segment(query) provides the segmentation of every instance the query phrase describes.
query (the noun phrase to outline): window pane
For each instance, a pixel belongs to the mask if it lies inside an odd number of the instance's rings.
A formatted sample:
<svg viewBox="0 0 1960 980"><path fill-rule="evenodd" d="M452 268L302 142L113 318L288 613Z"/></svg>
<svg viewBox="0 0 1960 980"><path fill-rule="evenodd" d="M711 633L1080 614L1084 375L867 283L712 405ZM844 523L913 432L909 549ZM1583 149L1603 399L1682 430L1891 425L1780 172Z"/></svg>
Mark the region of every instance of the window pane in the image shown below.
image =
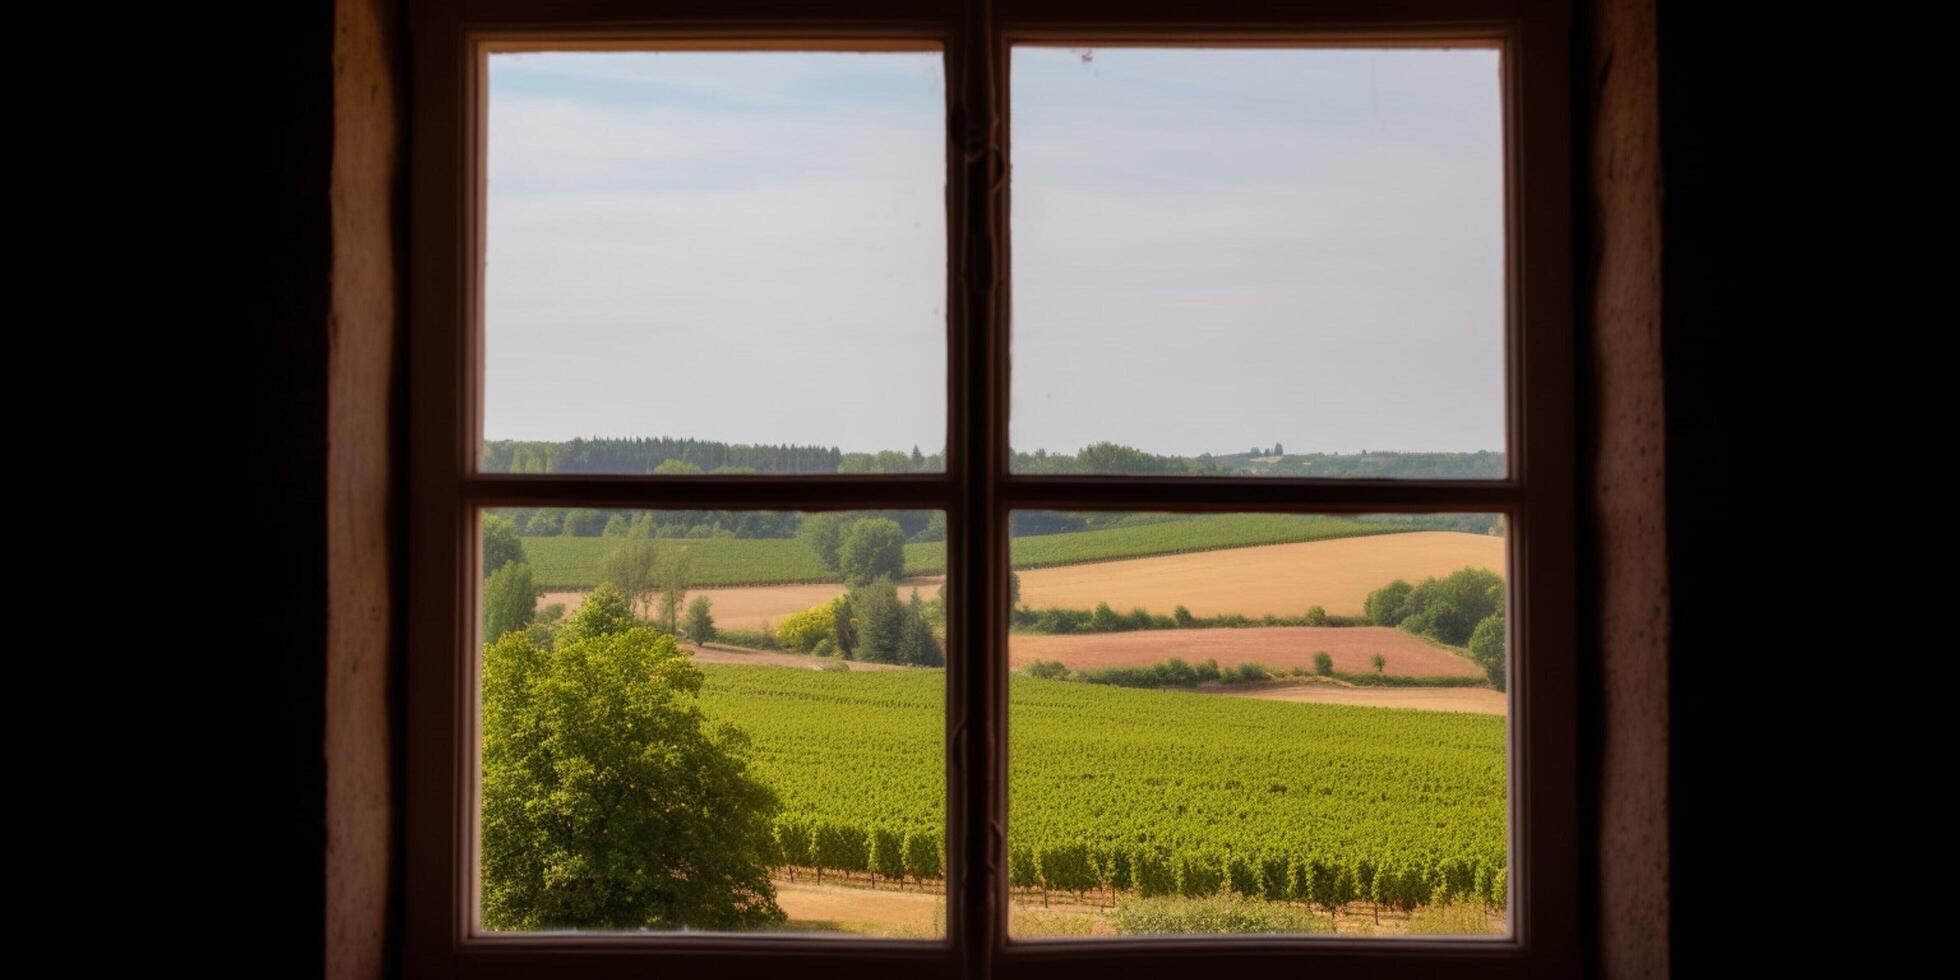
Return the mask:
<svg viewBox="0 0 1960 980"><path fill-rule="evenodd" d="M763 931L929 938L944 935L944 521L939 512L798 513L490 510L482 518L481 923L487 931Z"/></svg>
<svg viewBox="0 0 1960 980"><path fill-rule="evenodd" d="M1496 515L1205 515L1017 512L1013 519L1009 707L1009 933L1015 938L1215 933L1321 933L1347 936L1502 935L1508 931L1506 541Z"/></svg>
<svg viewBox="0 0 1960 980"><path fill-rule="evenodd" d="M1024 473L1143 473L1400 478L1502 478L1505 474L1505 280L1502 123L1498 52L1490 49L1425 50L1015 47L1012 57L1013 468Z"/></svg>
<svg viewBox="0 0 1960 980"><path fill-rule="evenodd" d="M505 53L489 56L487 245L484 275L484 470L495 472L662 473L918 472L940 470L945 433L945 148L942 58L938 51L831 52L668 51Z"/></svg>

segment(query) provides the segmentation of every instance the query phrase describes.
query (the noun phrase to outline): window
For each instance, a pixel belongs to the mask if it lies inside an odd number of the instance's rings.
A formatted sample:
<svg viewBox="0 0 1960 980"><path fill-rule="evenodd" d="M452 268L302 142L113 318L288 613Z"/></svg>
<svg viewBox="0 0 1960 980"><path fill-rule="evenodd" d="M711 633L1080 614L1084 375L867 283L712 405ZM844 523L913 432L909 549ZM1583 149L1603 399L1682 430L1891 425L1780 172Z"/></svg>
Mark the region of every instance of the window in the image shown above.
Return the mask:
<svg viewBox="0 0 1960 980"><path fill-rule="evenodd" d="M1577 779L1566 17L1558 5L1413 3L1359 22L1313 4L1236 4L1202 22L1151 4L418 4L413 13L412 450L407 961L415 975L1188 972L1194 954L1257 975L1404 969L1439 975L1567 973L1578 970ZM482 633L500 598L632 576L594 570L643 540L645 591L623 590L629 616L696 642L708 629L781 637L782 606L746 607L734 588L706 594L701 627L660 562L695 561L683 579L703 592L714 561L832 564L859 587L895 577L843 567L896 560L896 586L871 586L829 640L889 618L894 743L940 755L943 812L895 829L898 850L942 832L943 911L928 929L882 936L502 930L485 921L486 811L500 785L482 771L501 701ZM1037 797L1095 799L1056 788L1057 763L1017 740L1065 720L1117 753L1172 716L1142 685L1299 680L1297 699L1369 697L1368 673L1422 677L1434 641L1459 646L1489 616L1503 623L1506 692L1431 687L1409 697L1477 697L1506 711L1426 716L1424 738L1464 747L1475 775L1422 796L1503 795L1441 821L1502 839L1451 888L1504 894L1495 936L1327 935L1302 925L1314 913L1312 866L1272 935L1186 935L1189 917L1074 939L1075 926L1020 912L1048 893L1110 889L1116 852L1076 853L1044 837ZM1382 552L1287 558L1321 544L1447 541L1482 571L1462 581L1485 603L1472 622L1399 632L1377 625L1380 648L1333 643L1330 620L1368 616L1365 607L1255 608L1232 596L1297 591L1367 605L1368 575L1449 578L1462 554L1410 546L1419 562L1372 565ZM692 84L692 118L657 119L647 134L583 115L564 85L603 100L596 77L670 95ZM1161 855L1170 880L1206 893L1262 889L1270 874L1233 846ZM561 200L623 173L656 191L630 213L591 199L575 222L525 199L547 177ZM1220 793L1323 792L1315 767L1368 765L1327 755L1284 761L1301 777L1247 787L1225 753L1185 760L1221 769ZM1235 702L1262 739L1309 738L1299 718L1257 698ZM1264 801L1206 815L1254 836L1301 811ZM848 560L818 539L836 515L879 512ZM550 581L499 579L508 537ZM852 359L875 347L901 378L866 384ZM1273 363L1299 358L1303 391L1273 397ZM1206 380L1186 399L1173 375L1143 379L1172 357ZM1389 137L1342 141L1361 104ZM715 394L759 378L746 407L714 411ZM775 75L740 101L709 81ZM1075 559L1149 557L1138 577ZM1205 647L1193 677L1155 654ZM685 341L649 342L651 304ZM688 444L580 442L572 436L678 437ZM1308 412L1323 429L1246 430ZM1341 95L1306 107L1283 96L1318 85ZM1394 786L1361 819L1373 826L1395 809ZM500 143L524 110L538 136Z"/></svg>

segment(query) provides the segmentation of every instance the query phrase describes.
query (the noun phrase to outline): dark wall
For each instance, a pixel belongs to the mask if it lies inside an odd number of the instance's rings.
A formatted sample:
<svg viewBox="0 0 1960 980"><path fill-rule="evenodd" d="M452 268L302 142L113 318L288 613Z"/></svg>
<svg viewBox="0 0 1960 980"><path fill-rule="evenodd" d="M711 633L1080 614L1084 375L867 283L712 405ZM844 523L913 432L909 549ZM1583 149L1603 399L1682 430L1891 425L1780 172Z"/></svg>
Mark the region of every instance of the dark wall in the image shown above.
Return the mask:
<svg viewBox="0 0 1960 980"><path fill-rule="evenodd" d="M1752 854L1770 830L1786 822L1770 803L1786 791L1764 777L1788 748L1789 718L1777 722L1760 664L1743 654L1765 638L1745 635L1751 606L1746 583L1760 574L1739 561L1751 525L1765 522L1767 508L1740 515L1732 505L1738 465L1769 433L1744 429L1738 411L1743 392L1758 393L1733 341L1766 311L1738 300L1752 277L1750 260L1766 243L1754 204L1765 176L1777 166L1769 144L1755 144L1759 104L1749 95L1770 77L1759 73L1754 39L1710 5L1674 1L1659 6L1664 184L1663 324L1672 640L1671 715L1673 942L1677 977L1713 976L1724 968L1756 902L1735 902L1731 886L1754 875Z"/></svg>
<svg viewBox="0 0 1960 980"><path fill-rule="evenodd" d="M329 182L333 128L332 83L333 3L307 0L254 7L253 43L226 49L238 62L232 85L216 94L250 123L243 129L254 136L247 180L260 191L247 208L248 233L236 241L236 261L255 304L234 342L246 353L225 387L247 389L232 424L248 431L257 461L251 500L229 502L252 515L231 528L265 555L259 572L230 579L239 585L248 643L233 651L250 682L228 690L227 716L241 719L239 731L267 732L265 745L229 743L246 758L264 760L241 772L238 852L222 915L255 931L273 960L256 963L259 976L316 977L321 971L325 898L323 753L326 629L326 393L330 258Z"/></svg>

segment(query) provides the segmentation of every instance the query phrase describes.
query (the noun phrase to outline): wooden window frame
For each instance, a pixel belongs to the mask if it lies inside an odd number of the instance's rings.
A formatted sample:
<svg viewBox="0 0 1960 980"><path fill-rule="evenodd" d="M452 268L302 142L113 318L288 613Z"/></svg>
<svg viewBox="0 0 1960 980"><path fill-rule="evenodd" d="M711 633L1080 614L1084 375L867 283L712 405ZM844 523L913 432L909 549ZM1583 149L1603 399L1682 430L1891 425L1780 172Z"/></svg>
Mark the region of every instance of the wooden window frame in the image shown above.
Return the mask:
<svg viewBox="0 0 1960 980"><path fill-rule="evenodd" d="M410 518L404 965L409 976L747 976L774 972L841 976L1057 978L1122 970L1134 978L1188 974L1199 957L1243 977L1376 975L1391 970L1445 977L1570 976L1582 972L1574 377L1575 373L1568 4L1541 0L1269 0L1201 5L1159 0L674 0L411 0ZM1491 481L1019 476L1008 472L1006 85L1010 46L1018 42L1092 46L1125 43L1378 45L1488 43L1502 47L1506 152L1508 477ZM1006 938L1006 517L1014 509L1496 513L1507 519L1512 636L1509 743L1511 934L1502 938L1174 937L1081 941ZM948 555L947 785L947 937L937 941L725 935L487 935L474 932L477 710L476 583L480 507L557 506L800 510L903 508L945 511ZM948 422L944 474L877 476L522 476L479 473L481 368L482 123L486 97L480 44L529 38L555 46L917 46L942 46L947 66Z"/></svg>

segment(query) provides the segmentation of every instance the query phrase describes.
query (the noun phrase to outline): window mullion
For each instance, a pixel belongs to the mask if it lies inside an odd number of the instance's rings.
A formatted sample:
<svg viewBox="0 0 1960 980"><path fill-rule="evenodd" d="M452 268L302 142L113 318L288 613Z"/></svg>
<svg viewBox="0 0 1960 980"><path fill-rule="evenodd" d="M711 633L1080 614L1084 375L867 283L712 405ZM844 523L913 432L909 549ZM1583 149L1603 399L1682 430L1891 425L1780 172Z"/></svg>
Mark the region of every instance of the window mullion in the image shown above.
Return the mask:
<svg viewBox="0 0 1960 980"><path fill-rule="evenodd" d="M952 319L950 326L948 471L955 483L955 500L949 514L949 578L959 639L948 676L949 732L949 840L956 841L957 895L949 895L949 923L957 954L971 976L987 976L1004 930L1005 895L1004 622L999 594L1005 579L1005 524L997 503L1001 461L1005 459L1005 340L999 305L1000 230L1006 226L1002 195L1004 164L996 137L1001 127L996 91L1004 50L993 37L989 2L966 2L949 40L949 261Z"/></svg>

